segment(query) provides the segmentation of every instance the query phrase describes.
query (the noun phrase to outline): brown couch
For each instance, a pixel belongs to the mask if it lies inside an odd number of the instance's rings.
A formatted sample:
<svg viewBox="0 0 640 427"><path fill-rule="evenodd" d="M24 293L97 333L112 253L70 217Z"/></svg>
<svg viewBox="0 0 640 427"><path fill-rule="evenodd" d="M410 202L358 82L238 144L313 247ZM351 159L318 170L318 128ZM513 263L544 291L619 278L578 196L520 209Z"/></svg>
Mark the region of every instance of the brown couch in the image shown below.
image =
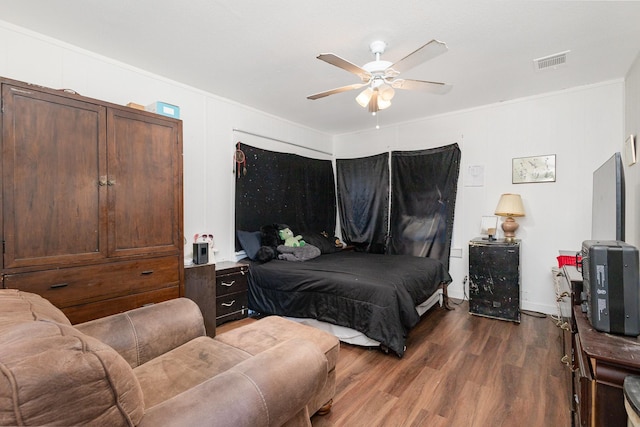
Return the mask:
<svg viewBox="0 0 640 427"><path fill-rule="evenodd" d="M310 426L309 416L331 401L335 388L335 362L339 347L337 339L329 334L280 318L269 317L213 338L206 337L202 316L196 304L185 297L72 326L62 312L38 295L3 288L0 292L0 425L79 425L84 424L118 426Z"/></svg>

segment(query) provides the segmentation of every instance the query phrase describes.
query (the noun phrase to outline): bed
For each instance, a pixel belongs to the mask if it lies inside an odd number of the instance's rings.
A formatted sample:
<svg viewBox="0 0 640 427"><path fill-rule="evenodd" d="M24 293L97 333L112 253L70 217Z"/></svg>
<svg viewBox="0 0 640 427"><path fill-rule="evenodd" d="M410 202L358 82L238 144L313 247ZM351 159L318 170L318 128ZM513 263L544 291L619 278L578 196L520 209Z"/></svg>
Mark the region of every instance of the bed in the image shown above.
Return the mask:
<svg viewBox="0 0 640 427"><path fill-rule="evenodd" d="M404 353L407 333L419 322L421 313L444 298L446 304L446 287L452 280L443 263L437 260L406 255L389 255L373 254L351 251L340 251L321 255L303 262L295 262L276 259L266 263L251 262L249 272L249 308L261 314L273 314L297 319L328 330L338 336L356 331L365 337L354 337L351 343L367 345L378 345L402 357Z"/></svg>

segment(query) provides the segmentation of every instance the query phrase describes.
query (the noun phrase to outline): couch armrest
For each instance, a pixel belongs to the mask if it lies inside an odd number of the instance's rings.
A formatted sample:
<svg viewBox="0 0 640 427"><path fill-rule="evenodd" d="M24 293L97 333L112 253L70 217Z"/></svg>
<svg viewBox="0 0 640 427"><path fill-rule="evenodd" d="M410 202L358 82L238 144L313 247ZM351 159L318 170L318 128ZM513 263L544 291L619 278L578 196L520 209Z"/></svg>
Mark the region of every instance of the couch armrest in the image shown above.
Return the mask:
<svg viewBox="0 0 640 427"><path fill-rule="evenodd" d="M85 334L96 338L115 349L132 367L138 366L197 337L206 335L202 315L198 307L192 300L185 298L178 298L75 325L77 329Z"/></svg>
<svg viewBox="0 0 640 427"><path fill-rule="evenodd" d="M303 411L304 419L310 424L306 405L315 394L323 387L327 377L328 364L326 358L319 348L311 342L300 338L296 338L284 342L246 360L197 386L147 410L139 426L193 426L197 425L246 427L269 426L280 426Z"/></svg>

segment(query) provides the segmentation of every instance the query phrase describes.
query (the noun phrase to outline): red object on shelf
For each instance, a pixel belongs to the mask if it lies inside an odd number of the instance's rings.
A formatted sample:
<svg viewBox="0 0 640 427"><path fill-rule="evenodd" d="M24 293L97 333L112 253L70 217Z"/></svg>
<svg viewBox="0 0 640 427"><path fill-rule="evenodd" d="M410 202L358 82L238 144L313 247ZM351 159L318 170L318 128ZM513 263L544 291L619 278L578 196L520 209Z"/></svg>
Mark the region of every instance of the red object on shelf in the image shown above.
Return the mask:
<svg viewBox="0 0 640 427"><path fill-rule="evenodd" d="M558 266L561 267L565 265L570 265L575 266L578 264L577 263L581 262L582 258L581 256L563 255L557 257L558 262Z"/></svg>

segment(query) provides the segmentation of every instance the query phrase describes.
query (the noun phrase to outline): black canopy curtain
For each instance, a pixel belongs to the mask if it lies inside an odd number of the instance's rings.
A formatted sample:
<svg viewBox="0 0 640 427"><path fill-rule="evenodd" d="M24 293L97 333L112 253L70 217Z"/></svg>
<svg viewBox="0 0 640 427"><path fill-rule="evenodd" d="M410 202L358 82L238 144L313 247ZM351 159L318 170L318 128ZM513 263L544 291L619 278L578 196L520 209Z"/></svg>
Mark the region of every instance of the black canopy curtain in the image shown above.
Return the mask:
<svg viewBox="0 0 640 427"><path fill-rule="evenodd" d="M336 160L339 210L343 239L360 250L368 252L411 255L439 259L448 267L461 151L457 144L417 151L392 151L390 166L388 153L362 158Z"/></svg>
<svg viewBox="0 0 640 427"><path fill-rule="evenodd" d="M338 190L339 212L343 240L360 251L374 253L384 253L386 244L389 197L389 157L388 152L370 157L353 159L336 159L336 167Z"/></svg>
<svg viewBox="0 0 640 427"><path fill-rule="evenodd" d="M288 224L294 233L326 231L333 235L336 224L336 212L335 183L332 162L328 160L313 159L293 154L277 152L261 149L240 143L240 149L244 152L246 161L246 174L242 173L236 175L235 214L236 230L251 231L259 231L261 226L277 223Z"/></svg>
<svg viewBox="0 0 640 427"><path fill-rule="evenodd" d="M442 147L417 151L393 151L391 158L391 193L390 236L387 250L388 254L404 254L439 259L448 269L453 226L454 214L461 153L457 143Z"/></svg>

